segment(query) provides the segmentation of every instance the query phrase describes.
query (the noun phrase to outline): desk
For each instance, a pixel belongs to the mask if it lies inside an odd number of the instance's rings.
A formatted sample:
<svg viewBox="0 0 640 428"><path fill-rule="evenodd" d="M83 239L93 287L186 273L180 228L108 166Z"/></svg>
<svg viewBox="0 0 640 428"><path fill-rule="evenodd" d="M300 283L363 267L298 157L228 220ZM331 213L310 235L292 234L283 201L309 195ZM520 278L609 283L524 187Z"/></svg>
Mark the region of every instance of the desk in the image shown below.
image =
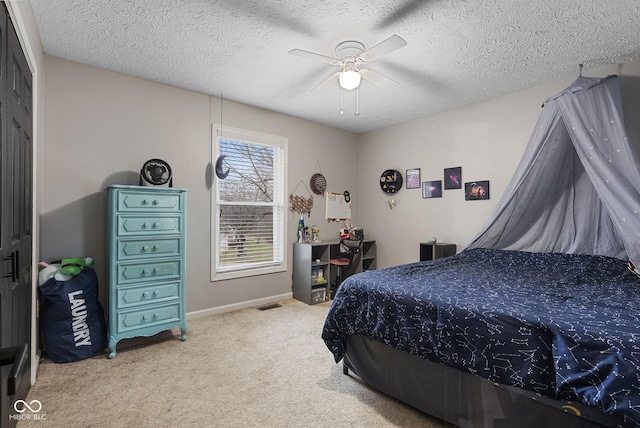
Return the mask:
<svg viewBox="0 0 640 428"><path fill-rule="evenodd" d="M330 259L340 257L339 241L324 241L322 242L294 243L293 260L293 298L308 304L314 304L329 300L329 289L331 284L335 282L337 268L329 263ZM352 267L342 269L342 280L355 273L376 269L376 241L364 239L361 252L355 256Z"/></svg>
<svg viewBox="0 0 640 428"><path fill-rule="evenodd" d="M420 243L420 261L433 260L444 257L451 256L456 254L457 248L456 244L440 243Z"/></svg>

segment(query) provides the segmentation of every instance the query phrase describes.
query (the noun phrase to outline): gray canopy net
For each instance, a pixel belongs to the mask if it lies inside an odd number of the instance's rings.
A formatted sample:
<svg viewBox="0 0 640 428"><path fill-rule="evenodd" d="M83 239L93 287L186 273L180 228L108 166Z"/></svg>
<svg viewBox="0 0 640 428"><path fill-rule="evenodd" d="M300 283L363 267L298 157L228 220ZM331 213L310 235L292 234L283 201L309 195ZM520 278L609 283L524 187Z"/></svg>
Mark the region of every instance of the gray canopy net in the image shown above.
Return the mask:
<svg viewBox="0 0 640 428"><path fill-rule="evenodd" d="M640 165L625 131L622 113L619 77L614 75L603 78L579 77L569 88L546 100L536 126L510 184L486 224L466 248L490 248L521 251L603 255L630 261L640 267Z"/></svg>

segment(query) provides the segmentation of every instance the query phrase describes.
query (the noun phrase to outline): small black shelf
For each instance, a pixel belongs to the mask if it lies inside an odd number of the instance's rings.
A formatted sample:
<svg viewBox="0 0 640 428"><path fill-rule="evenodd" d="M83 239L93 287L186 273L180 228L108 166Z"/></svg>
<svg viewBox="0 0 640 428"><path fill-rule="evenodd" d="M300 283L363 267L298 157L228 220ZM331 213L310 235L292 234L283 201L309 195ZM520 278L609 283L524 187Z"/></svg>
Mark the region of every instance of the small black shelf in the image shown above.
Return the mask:
<svg viewBox="0 0 640 428"><path fill-rule="evenodd" d="M444 257L451 256L456 254L457 248L456 244L440 243L420 243L420 261L433 260L438 259Z"/></svg>

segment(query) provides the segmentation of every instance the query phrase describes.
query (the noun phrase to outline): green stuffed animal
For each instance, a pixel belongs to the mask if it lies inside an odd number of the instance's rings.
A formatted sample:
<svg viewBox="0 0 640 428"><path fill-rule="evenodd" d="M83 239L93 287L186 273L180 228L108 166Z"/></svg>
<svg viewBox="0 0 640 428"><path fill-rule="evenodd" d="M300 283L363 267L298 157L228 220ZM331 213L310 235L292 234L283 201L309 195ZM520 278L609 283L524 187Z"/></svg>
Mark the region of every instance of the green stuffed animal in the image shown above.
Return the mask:
<svg viewBox="0 0 640 428"><path fill-rule="evenodd" d="M82 270L85 267L94 265L94 260L90 257L83 258L64 258L61 260L59 272L63 274L70 275L74 276L79 274Z"/></svg>

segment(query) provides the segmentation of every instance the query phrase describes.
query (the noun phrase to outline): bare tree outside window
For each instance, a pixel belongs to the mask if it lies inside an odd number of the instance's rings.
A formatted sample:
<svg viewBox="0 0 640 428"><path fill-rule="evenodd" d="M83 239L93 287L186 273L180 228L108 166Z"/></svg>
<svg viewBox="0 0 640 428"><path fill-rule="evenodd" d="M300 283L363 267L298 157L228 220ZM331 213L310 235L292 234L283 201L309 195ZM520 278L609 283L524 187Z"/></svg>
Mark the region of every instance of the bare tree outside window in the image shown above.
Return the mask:
<svg viewBox="0 0 640 428"><path fill-rule="evenodd" d="M224 168L230 170L226 178L218 181L216 206L218 215L217 228L217 270L252 269L256 267L282 262L281 238L282 234L282 172L283 166L281 148L276 146L256 143L230 138L219 138L219 153L224 156Z"/></svg>

